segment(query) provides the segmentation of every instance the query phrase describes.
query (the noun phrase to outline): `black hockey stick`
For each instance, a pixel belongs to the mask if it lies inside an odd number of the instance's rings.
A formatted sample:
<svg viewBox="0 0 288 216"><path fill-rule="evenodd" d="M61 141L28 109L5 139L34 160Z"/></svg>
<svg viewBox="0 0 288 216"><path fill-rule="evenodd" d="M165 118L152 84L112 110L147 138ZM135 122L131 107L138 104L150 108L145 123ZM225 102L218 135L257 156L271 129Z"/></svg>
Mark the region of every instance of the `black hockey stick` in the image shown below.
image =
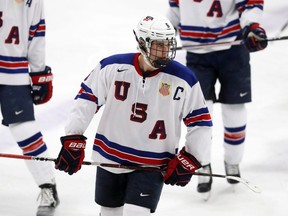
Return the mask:
<svg viewBox="0 0 288 216"><path fill-rule="evenodd" d="M166 169L153 166L145 166L145 167L133 165L123 165L119 164L103 163L97 162L83 161L82 165L91 165L103 167L118 168L134 170L139 170L155 172L164 172L167 170ZM239 181L240 182L247 186L252 191L257 193L261 193L261 189L258 187L252 184L248 181L240 177L223 175L221 174L210 174L198 172L196 171L193 175L205 176L209 176L223 178ZM20 155L12 154L0 153L0 157L29 160L44 161L49 161L56 162L56 159L54 158L42 157L32 156Z"/></svg>
<svg viewBox="0 0 288 216"><path fill-rule="evenodd" d="M82 165L90 165L106 167L114 168L118 168L136 170L140 170L157 172L161 172L165 171L165 169L161 169L154 166L149 166L143 167L131 165L112 164L108 163L104 163L89 161L83 161ZM29 160L44 161L49 161L56 162L56 158L40 157L34 156L20 155L12 154L0 153L0 157L10 158L19 159Z"/></svg>
<svg viewBox="0 0 288 216"><path fill-rule="evenodd" d="M229 42L225 42L215 43L207 44L195 45L187 46L177 47L176 50L189 50L205 48L209 47L220 46L229 46L240 45L244 45L244 41L242 40L235 40L237 41ZM288 40L288 36L284 36L282 37L268 38L265 40L263 41L271 42L273 41Z"/></svg>
<svg viewBox="0 0 288 216"><path fill-rule="evenodd" d="M284 31L288 26L288 19L285 24L284 22L284 24L279 31L280 32L276 35L279 37L280 36L283 31L284 33Z"/></svg>

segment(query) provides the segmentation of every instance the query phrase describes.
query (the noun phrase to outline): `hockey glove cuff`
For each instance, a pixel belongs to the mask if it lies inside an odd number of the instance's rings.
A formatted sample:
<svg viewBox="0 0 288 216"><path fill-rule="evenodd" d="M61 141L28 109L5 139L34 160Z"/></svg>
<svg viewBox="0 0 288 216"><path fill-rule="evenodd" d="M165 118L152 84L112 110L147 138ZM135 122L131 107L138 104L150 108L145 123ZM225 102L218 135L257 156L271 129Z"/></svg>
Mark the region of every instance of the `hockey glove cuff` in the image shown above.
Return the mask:
<svg viewBox="0 0 288 216"><path fill-rule="evenodd" d="M167 184L173 185L184 186L188 184L194 172L201 167L201 165L197 159L192 155L185 151L185 150L184 146L181 151L172 159L170 161L167 168L166 175L164 175L164 183Z"/></svg>
<svg viewBox="0 0 288 216"><path fill-rule="evenodd" d="M32 93L33 101L35 105L42 104L47 102L51 99L53 90L52 79L53 81L53 75L49 66L46 66L44 71L40 72L36 72L30 73L31 78L32 82Z"/></svg>
<svg viewBox="0 0 288 216"><path fill-rule="evenodd" d="M267 47L268 43L266 39L267 39L266 33L264 29L257 23L253 23L244 28L242 33L246 48L251 52L254 52L265 49Z"/></svg>
<svg viewBox="0 0 288 216"><path fill-rule="evenodd" d="M85 155L86 140L87 138L85 136L81 135L67 135L69 136L64 136L60 138L62 145L62 147L57 159L56 160L55 164L55 168L68 173L70 175L71 175L81 169L81 166L83 162Z"/></svg>

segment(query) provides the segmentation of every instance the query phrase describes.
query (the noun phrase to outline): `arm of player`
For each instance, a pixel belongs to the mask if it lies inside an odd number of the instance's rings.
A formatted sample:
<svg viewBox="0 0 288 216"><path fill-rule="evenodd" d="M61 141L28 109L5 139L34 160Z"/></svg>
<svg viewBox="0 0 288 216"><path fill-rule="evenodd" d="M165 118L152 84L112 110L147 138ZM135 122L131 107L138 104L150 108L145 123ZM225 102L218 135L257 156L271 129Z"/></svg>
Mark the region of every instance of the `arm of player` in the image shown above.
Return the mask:
<svg viewBox="0 0 288 216"><path fill-rule="evenodd" d="M186 104L184 108L183 115L184 116L183 121L187 129L187 132L185 137L185 141L186 151L190 153L199 160L201 164L207 164L210 158L212 131L213 122L204 98L199 82L196 82L192 88L187 93L187 99Z"/></svg>
<svg viewBox="0 0 288 216"><path fill-rule="evenodd" d="M174 27L174 28L178 29L178 26L180 22L180 18L179 3L178 5L177 1L171 0L169 2L169 6L168 10L166 14L167 17L170 21Z"/></svg>
<svg viewBox="0 0 288 216"><path fill-rule="evenodd" d="M267 38L265 30L260 26L261 21L263 15L264 1L246 1L245 5L242 4L242 0L236 0L236 7L240 14L241 15L240 20L240 24L242 28L242 33L243 39L245 43L246 48L251 52L262 50L266 48L268 43L265 39Z"/></svg>
<svg viewBox="0 0 288 216"><path fill-rule="evenodd" d="M46 31L46 27L43 1L35 1L34 4L34 12L33 16L29 30L29 39L28 37L29 42L27 57L29 64L30 70L32 73L35 72L40 72L45 70L46 62L45 63L46 41L46 37L45 39Z"/></svg>
<svg viewBox="0 0 288 216"><path fill-rule="evenodd" d="M104 103L101 98L103 98L102 94L105 92L99 83L99 78L98 74L99 66L97 66L85 79L81 84L81 87L78 93L74 99L74 102L67 121L65 128L65 134L84 134L95 114L97 113L101 106L99 103ZM102 93L98 93L99 90Z"/></svg>

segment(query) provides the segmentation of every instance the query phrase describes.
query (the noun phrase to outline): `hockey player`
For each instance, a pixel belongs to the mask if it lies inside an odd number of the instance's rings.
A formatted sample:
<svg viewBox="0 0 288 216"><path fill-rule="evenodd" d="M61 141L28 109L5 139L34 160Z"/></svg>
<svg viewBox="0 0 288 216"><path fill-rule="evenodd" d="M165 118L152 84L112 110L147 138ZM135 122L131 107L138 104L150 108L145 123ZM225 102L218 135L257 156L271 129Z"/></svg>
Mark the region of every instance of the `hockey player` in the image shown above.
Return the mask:
<svg viewBox="0 0 288 216"><path fill-rule="evenodd" d="M188 49L186 58L188 67L194 71L201 85L210 113L213 114L213 103L217 102L221 103L222 113L222 117L224 128L224 158L225 170L227 175L240 176L239 165L243 157L247 121L245 103L251 102L251 74L250 76L249 52L252 52L264 49L267 45L265 30L259 25L263 9L264 0L233 0L229 1L211 0L169 0L170 7L167 15L174 26L178 28L181 41L183 46L199 45L226 42L230 42L243 39L245 46L221 46L205 47L198 49ZM206 192L210 191L212 182L212 177L199 177L198 192ZM205 163L202 172L211 173L210 154L204 159ZM215 86L217 79L220 84L220 88L219 97L215 92ZM234 184L239 182L234 180L228 180L229 183Z"/></svg>
<svg viewBox="0 0 288 216"><path fill-rule="evenodd" d="M101 207L101 216L147 216L156 210L164 182L167 184L185 186L190 180L193 174L200 166L202 151L211 141L211 130L212 122L199 83L191 70L174 60L176 48L175 29L166 17L144 16L134 31L140 53L117 54L103 59L82 83L66 127L66 136L61 137L62 147L56 162L56 169L63 170L71 175L79 170L83 161L86 142L85 131L94 115L101 107L105 105L95 138L93 148L94 160L98 162L128 165L164 167L168 166L164 176L159 172L151 172L140 170L131 171L124 169L97 167L95 200ZM178 151L181 132L181 125L182 119L187 128L185 146Z"/></svg>
<svg viewBox="0 0 288 216"><path fill-rule="evenodd" d="M0 53L0 102L3 119L2 123L9 128L18 145L22 150L24 155L48 157L46 142L43 141L43 137L37 126L35 121L33 104L42 104L47 102L52 96L52 77L51 68L45 65L45 23L42 0L0 0L0 41L1 46ZM57 194L53 167L51 163L46 163L26 161L29 170L41 190L40 194L41 200L38 208L37 215L51 215L59 202Z"/></svg>

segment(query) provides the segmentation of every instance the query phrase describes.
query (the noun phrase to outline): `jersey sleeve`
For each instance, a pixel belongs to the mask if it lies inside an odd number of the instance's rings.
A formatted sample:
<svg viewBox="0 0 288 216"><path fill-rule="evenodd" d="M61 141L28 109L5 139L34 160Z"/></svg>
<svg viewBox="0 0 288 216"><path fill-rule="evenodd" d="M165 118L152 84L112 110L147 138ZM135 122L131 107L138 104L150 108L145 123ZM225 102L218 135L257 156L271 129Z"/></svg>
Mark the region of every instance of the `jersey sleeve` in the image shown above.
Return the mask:
<svg viewBox="0 0 288 216"><path fill-rule="evenodd" d="M28 59L31 73L44 71L45 67L45 41L46 27L44 13L44 5L42 0L38 0L40 1L34 1L31 3L35 5L28 7L28 15L30 20L32 20L28 23L30 24L29 28L28 49Z"/></svg>
<svg viewBox="0 0 288 216"><path fill-rule="evenodd" d="M89 125L94 116L98 111L101 107L101 106L105 104L107 93L107 86L105 80L105 73L101 69L100 63L88 76L81 84L80 90L75 98L73 106L69 116L68 121L65 128L66 135L77 134L83 134Z"/></svg>
<svg viewBox="0 0 288 216"><path fill-rule="evenodd" d="M187 128L186 140L185 141L186 151L193 155L202 163L205 158L207 158L207 154L210 152L209 150L211 146L212 128L212 121L211 116L206 105L205 100L198 81L190 90L187 94L187 99L184 106L184 116L183 121Z"/></svg>
<svg viewBox="0 0 288 216"><path fill-rule="evenodd" d="M264 1L262 0L237 0L236 7L240 14L240 23L242 28L252 23L261 23L261 21L263 13Z"/></svg>
<svg viewBox="0 0 288 216"><path fill-rule="evenodd" d="M178 27L180 20L180 14L178 0L169 0L169 7L166 15L167 17L173 25L175 28L179 28Z"/></svg>

